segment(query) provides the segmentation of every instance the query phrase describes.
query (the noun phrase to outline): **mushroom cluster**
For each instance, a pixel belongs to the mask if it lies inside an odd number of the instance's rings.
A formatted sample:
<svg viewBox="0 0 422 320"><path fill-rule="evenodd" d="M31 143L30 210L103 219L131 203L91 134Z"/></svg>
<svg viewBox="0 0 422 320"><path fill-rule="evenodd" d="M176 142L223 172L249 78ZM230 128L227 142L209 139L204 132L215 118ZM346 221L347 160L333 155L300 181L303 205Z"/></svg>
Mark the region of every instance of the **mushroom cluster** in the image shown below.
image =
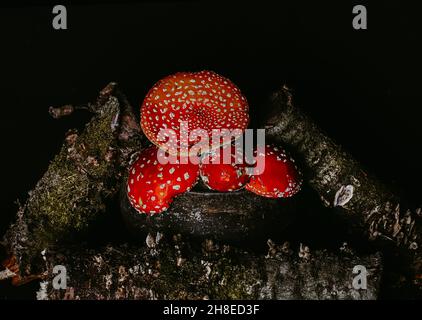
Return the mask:
<svg viewBox="0 0 422 320"><path fill-rule="evenodd" d="M284 198L293 196L300 190L301 182L300 174L294 162L281 147L266 145L262 151L255 150L254 157L265 164L265 169L261 172L244 161L239 161L234 142L243 134L249 123L248 104L238 87L228 79L211 71L182 72L162 78L150 89L141 106L141 127L143 132L153 145L141 151L130 167L127 183L127 195L132 206L140 213L151 215L166 211L170 206L174 197L190 190L201 179L208 188L220 192L231 192L243 188L258 195L270 198ZM229 141L224 137L211 141L204 138L215 134L216 130L220 132L230 132ZM200 142L205 149L193 148ZM192 132L197 133L190 136Z"/></svg>

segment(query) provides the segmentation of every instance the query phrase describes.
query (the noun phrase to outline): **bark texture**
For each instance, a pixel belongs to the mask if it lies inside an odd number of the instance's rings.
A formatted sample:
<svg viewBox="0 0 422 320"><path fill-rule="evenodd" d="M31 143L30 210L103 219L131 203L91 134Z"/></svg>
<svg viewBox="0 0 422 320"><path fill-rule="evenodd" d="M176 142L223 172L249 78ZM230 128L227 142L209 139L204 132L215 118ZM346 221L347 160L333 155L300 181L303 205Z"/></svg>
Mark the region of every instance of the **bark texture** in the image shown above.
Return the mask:
<svg viewBox="0 0 422 320"><path fill-rule="evenodd" d="M184 242L180 236L174 236L168 241L159 233L153 236L149 234L144 247L134 246L110 246L100 249L84 249L80 246L54 249L46 254L45 267L50 278L41 283L37 296L40 299L359 299L377 299L381 276L381 257L377 254L359 257L348 250L335 254L324 251L311 252L305 246L298 251L290 250L287 244L277 246L269 240L269 255L256 255L207 240L202 243L202 247L193 247L192 241ZM51 284L52 269L55 265L64 265L67 269L68 281L66 290L55 290ZM365 265L368 273L367 290L355 289L352 284L354 276L353 268L357 265Z"/></svg>

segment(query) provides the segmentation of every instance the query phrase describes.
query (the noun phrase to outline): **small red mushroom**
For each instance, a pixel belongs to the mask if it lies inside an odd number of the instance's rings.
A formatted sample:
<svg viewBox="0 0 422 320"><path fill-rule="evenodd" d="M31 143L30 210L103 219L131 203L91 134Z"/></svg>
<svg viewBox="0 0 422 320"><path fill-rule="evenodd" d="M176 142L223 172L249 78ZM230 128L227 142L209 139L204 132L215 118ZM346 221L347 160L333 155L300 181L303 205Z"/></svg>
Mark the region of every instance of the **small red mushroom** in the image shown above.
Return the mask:
<svg viewBox="0 0 422 320"><path fill-rule="evenodd" d="M183 159L177 160L177 164L161 164L158 159L158 147L152 146L141 152L136 160L132 165L130 169L127 184L127 192L128 198L132 206L140 213L153 214L159 213L167 210L172 202L174 197L191 189L197 182L199 175L199 166L188 161L183 164Z"/></svg>
<svg viewBox="0 0 422 320"><path fill-rule="evenodd" d="M245 186L249 179L249 176L246 171L247 166L241 153L236 154L236 147L232 145L226 145L218 149L213 151L204 156L200 165L200 176L205 185L212 190L223 192L237 190ZM223 156L227 152L227 157Z"/></svg>
<svg viewBox="0 0 422 320"><path fill-rule="evenodd" d="M190 152L180 146L188 147L198 142L198 138L189 141L184 135L200 129L207 133L210 141L213 129L225 129L232 130L237 129L238 132L233 134L233 138L239 137L249 124L248 105L247 101L236 85L229 80L211 71L201 71L199 72L181 72L165 77L156 83L146 96L141 107L141 128L148 139L157 146L163 148L171 146L177 152L168 152L186 155ZM172 129L175 133L171 142L167 141L165 136L160 135L160 129ZM212 145L213 148L219 147L222 143L221 141ZM181 126L182 122L187 122L187 126ZM181 128L183 133L181 138Z"/></svg>
<svg viewBox="0 0 422 320"><path fill-rule="evenodd" d="M257 162L262 161L262 157L265 157L265 169L260 173L255 167L254 174L246 186L246 189L258 195L270 198L286 198L294 195L301 189L302 180L299 172L295 164L293 159L288 157L283 149L279 147L269 145L265 145L265 152L255 152Z"/></svg>

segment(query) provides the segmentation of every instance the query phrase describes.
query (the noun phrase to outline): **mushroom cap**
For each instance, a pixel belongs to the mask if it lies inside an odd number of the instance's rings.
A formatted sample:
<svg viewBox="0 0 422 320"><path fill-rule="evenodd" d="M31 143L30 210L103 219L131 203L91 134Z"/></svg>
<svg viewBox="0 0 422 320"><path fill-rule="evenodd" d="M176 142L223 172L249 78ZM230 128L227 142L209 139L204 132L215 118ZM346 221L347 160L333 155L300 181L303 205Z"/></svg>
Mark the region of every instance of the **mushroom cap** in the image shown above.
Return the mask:
<svg viewBox="0 0 422 320"><path fill-rule="evenodd" d="M247 165L243 156L243 154L236 154L236 148L232 145L225 145L220 148L209 153L203 156L200 166L200 175L203 182L209 189L222 192L239 190L244 187L249 180L249 176L246 171ZM230 153L228 159L230 161L224 161L224 152Z"/></svg>
<svg viewBox="0 0 422 320"><path fill-rule="evenodd" d="M183 158L176 160L178 164L161 164L158 160L158 153L159 149L155 146L150 146L142 151L132 165L129 172L127 183L127 193L129 201L134 208L140 213L153 214L159 213L167 210L172 202L174 197L191 189L197 182L199 175L199 165L187 161L184 165Z"/></svg>
<svg viewBox="0 0 422 320"><path fill-rule="evenodd" d="M187 144L186 148L198 142L199 138L192 141L182 141L180 132L181 126L181 121L187 121L188 134L197 129L205 130L211 141L212 129L240 129L240 131L233 134L233 138L239 137L249 124L248 105L247 101L237 86L228 79L211 71L202 71L198 72L180 72L166 77L157 82L150 90L146 96L141 107L141 127L145 135L151 142L160 147L171 146L177 152L168 151L173 154L188 155L184 148L179 148ZM169 129L174 130L175 134L173 141L169 142L166 137L159 135L161 129ZM211 147L215 149L223 144L222 140Z"/></svg>
<svg viewBox="0 0 422 320"><path fill-rule="evenodd" d="M270 198L286 198L294 195L299 192L302 184L301 176L292 158L290 158L282 148L270 145L265 145L265 152L261 152L257 155L255 150L255 157L265 157L265 167L263 172L258 172L257 168L254 169L254 174L250 179L246 186L246 189L256 194ZM260 161L258 158L256 162Z"/></svg>

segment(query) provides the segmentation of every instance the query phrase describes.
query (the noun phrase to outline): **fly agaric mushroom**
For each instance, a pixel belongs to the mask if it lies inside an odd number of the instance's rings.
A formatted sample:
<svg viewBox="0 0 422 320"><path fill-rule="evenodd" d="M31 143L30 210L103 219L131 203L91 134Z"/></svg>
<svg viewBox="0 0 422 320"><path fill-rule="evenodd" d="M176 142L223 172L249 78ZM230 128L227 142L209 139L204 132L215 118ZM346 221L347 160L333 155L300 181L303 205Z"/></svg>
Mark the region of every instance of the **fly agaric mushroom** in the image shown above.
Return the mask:
<svg viewBox="0 0 422 320"><path fill-rule="evenodd" d="M233 138L239 137L249 124L248 105L246 98L242 95L238 87L228 79L221 76L211 71L201 71L199 72L181 72L165 77L156 83L146 96L141 107L141 128L148 139L157 146L168 149L171 154L180 154L185 155L189 154L188 147L196 143L198 139L190 140L187 134L199 130L206 132L211 138L213 129L230 130ZM166 136L161 136L160 130L173 130L172 141L164 141ZM222 144L222 140L213 142L211 148L217 148Z"/></svg>
<svg viewBox="0 0 422 320"><path fill-rule="evenodd" d="M212 151L204 156L200 165L200 175L202 180L209 189L222 192L237 190L245 186L249 179L249 176L246 171L247 165L242 154L236 154L236 147L232 145L225 145L219 149ZM227 156L223 156L226 152Z"/></svg>
<svg viewBox="0 0 422 320"><path fill-rule="evenodd" d="M258 153L255 151L256 159L264 157L265 165L264 171L260 172L255 168L254 170L254 174L250 179L246 186L246 189L258 195L270 198L286 198L294 195L301 189L302 180L293 159L288 157L283 149L270 145L266 145L263 151Z"/></svg>
<svg viewBox="0 0 422 320"><path fill-rule="evenodd" d="M140 153L137 159L132 165L130 169L127 184L127 192L128 198L132 206L140 213L153 214L162 212L168 209L174 197L191 189L197 182L199 175L199 166L188 161L176 160L177 164L161 164L158 160L158 148L155 146L151 146Z"/></svg>

